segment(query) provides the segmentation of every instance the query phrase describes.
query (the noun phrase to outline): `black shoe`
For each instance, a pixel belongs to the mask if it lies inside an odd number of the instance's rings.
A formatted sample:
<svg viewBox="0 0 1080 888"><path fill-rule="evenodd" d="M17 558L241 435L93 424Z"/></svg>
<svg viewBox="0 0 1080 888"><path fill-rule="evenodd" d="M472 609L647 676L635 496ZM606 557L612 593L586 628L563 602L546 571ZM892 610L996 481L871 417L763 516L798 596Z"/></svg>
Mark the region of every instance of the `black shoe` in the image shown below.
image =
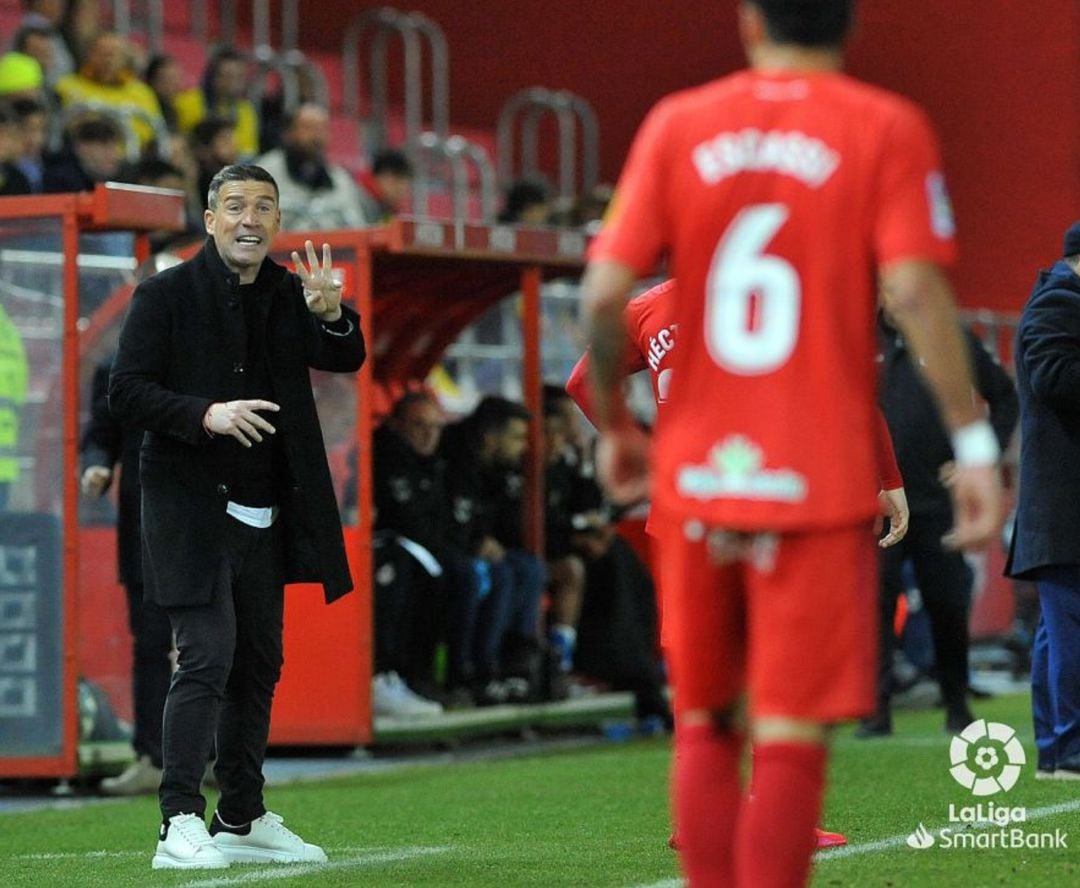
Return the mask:
<svg viewBox="0 0 1080 888"><path fill-rule="evenodd" d="M868 739L891 736L893 731L891 716L875 716L870 718L862 720L854 732L854 736L859 739Z"/></svg>
<svg viewBox="0 0 1080 888"><path fill-rule="evenodd" d="M961 732L970 724L976 720L974 714L965 705L961 708L949 709L946 716L945 729L946 733L956 734Z"/></svg>

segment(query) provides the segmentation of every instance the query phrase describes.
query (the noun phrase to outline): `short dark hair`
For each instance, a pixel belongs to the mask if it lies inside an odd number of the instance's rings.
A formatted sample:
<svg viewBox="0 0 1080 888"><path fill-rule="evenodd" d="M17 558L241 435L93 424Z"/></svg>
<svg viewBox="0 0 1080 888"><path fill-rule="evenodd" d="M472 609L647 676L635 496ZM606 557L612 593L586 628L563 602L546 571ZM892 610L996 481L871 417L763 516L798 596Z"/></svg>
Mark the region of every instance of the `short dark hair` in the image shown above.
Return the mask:
<svg viewBox="0 0 1080 888"><path fill-rule="evenodd" d="M854 0L747 0L750 4L758 8L764 16L770 38L777 43L816 47L827 47L840 46L844 41L850 29L854 14Z"/></svg>
<svg viewBox="0 0 1080 888"><path fill-rule="evenodd" d="M136 184L149 185L167 176L176 176L183 177L182 171L167 161L154 157L146 157L139 161L133 172L132 177Z"/></svg>
<svg viewBox="0 0 1080 888"><path fill-rule="evenodd" d="M14 114L20 123L24 122L28 118L36 114L48 114L47 109L43 102L31 97L21 97L11 101L11 108Z"/></svg>
<svg viewBox="0 0 1080 888"><path fill-rule="evenodd" d="M422 403L429 403L439 407L439 402L436 396L429 391L422 390L408 392L398 399L393 405L391 409L391 418L396 421L401 421L410 407L415 404Z"/></svg>
<svg viewBox="0 0 1080 888"><path fill-rule="evenodd" d="M545 417L559 415L561 405L567 401L572 401L571 397L564 387L560 385L549 383L543 384L543 409Z"/></svg>
<svg viewBox="0 0 1080 888"><path fill-rule="evenodd" d="M124 134L120 125L111 117L102 116L85 118L75 123L71 130L71 141L77 143L90 143L101 144L119 142L124 141Z"/></svg>
<svg viewBox="0 0 1080 888"><path fill-rule="evenodd" d="M154 54L148 61L146 65L143 77L144 82L150 83L161 69L167 65L176 63L176 59L172 56L167 54Z"/></svg>
<svg viewBox="0 0 1080 888"><path fill-rule="evenodd" d="M511 420L518 419L528 422L532 419L532 415L524 405L502 397L489 395L483 398L472 413L471 420L478 434L482 435L488 432L502 433Z"/></svg>
<svg viewBox="0 0 1080 888"><path fill-rule="evenodd" d="M230 182L236 182L253 181L269 183L273 186L276 201L279 197L279 190L276 182L272 175L261 167L251 164L233 164L224 167L215 174L209 183L207 207L211 210L216 210L219 192L222 186Z"/></svg>
<svg viewBox="0 0 1080 888"><path fill-rule="evenodd" d="M34 25L24 25L17 30L12 42L12 49L17 52L24 53L29 39L34 36L49 40L52 40L54 32L51 29Z"/></svg>
<svg viewBox="0 0 1080 888"><path fill-rule="evenodd" d="M223 117L211 116L200 121L193 128L191 132L191 141L194 146L203 147L209 147L222 131L235 129L235 123Z"/></svg>
<svg viewBox="0 0 1080 888"><path fill-rule="evenodd" d="M509 223L519 221L525 210L530 206L547 203L549 196L549 190L546 182L537 177L523 177L512 182L506 192L504 207L497 221Z"/></svg>
<svg viewBox="0 0 1080 888"><path fill-rule="evenodd" d="M388 174L405 178L411 178L414 174L414 169L406 154L398 149L384 149L374 156L371 166L372 175Z"/></svg>

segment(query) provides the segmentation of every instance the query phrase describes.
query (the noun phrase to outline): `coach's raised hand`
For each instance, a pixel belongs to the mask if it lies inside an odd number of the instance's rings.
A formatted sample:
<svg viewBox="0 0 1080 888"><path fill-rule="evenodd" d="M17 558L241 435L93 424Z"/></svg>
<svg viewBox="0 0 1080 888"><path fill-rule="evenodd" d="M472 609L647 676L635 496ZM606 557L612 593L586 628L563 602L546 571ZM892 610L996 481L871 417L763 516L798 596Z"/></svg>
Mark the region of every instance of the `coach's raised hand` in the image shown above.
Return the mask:
<svg viewBox="0 0 1080 888"><path fill-rule="evenodd" d="M298 252L293 251L291 256L297 272L303 284L304 295L308 308L323 321L330 322L338 320L342 316L340 305L343 285L333 279L331 251L330 245L324 242L321 267L312 241L307 240L305 246L308 263L306 268Z"/></svg>

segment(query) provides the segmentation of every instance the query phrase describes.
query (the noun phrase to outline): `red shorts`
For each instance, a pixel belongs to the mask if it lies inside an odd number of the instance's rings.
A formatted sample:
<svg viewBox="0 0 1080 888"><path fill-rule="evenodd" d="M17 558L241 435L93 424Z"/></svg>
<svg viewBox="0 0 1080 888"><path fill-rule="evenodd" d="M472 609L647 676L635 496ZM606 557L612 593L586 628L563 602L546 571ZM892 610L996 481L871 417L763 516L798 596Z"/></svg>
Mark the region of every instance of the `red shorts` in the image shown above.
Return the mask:
<svg viewBox="0 0 1080 888"><path fill-rule="evenodd" d="M659 579L664 605L663 640L673 678L676 711L725 708L746 693L751 716L782 716L830 723L871 713L875 699L878 577L875 539L869 524L822 531L776 534L764 538L756 559L717 567L710 559L704 539L688 540L681 521L656 521L659 549Z"/></svg>

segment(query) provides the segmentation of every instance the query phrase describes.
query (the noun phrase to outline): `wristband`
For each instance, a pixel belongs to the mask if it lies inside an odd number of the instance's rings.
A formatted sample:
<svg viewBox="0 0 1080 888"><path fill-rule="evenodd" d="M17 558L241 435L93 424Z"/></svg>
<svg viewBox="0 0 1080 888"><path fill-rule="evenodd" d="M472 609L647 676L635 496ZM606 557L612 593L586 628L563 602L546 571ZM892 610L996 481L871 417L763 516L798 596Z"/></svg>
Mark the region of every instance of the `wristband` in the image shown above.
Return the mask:
<svg viewBox="0 0 1080 888"><path fill-rule="evenodd" d="M978 420L955 429L952 435L952 446L957 466L983 466L996 464L1000 456L1000 448L990 424L985 420Z"/></svg>

